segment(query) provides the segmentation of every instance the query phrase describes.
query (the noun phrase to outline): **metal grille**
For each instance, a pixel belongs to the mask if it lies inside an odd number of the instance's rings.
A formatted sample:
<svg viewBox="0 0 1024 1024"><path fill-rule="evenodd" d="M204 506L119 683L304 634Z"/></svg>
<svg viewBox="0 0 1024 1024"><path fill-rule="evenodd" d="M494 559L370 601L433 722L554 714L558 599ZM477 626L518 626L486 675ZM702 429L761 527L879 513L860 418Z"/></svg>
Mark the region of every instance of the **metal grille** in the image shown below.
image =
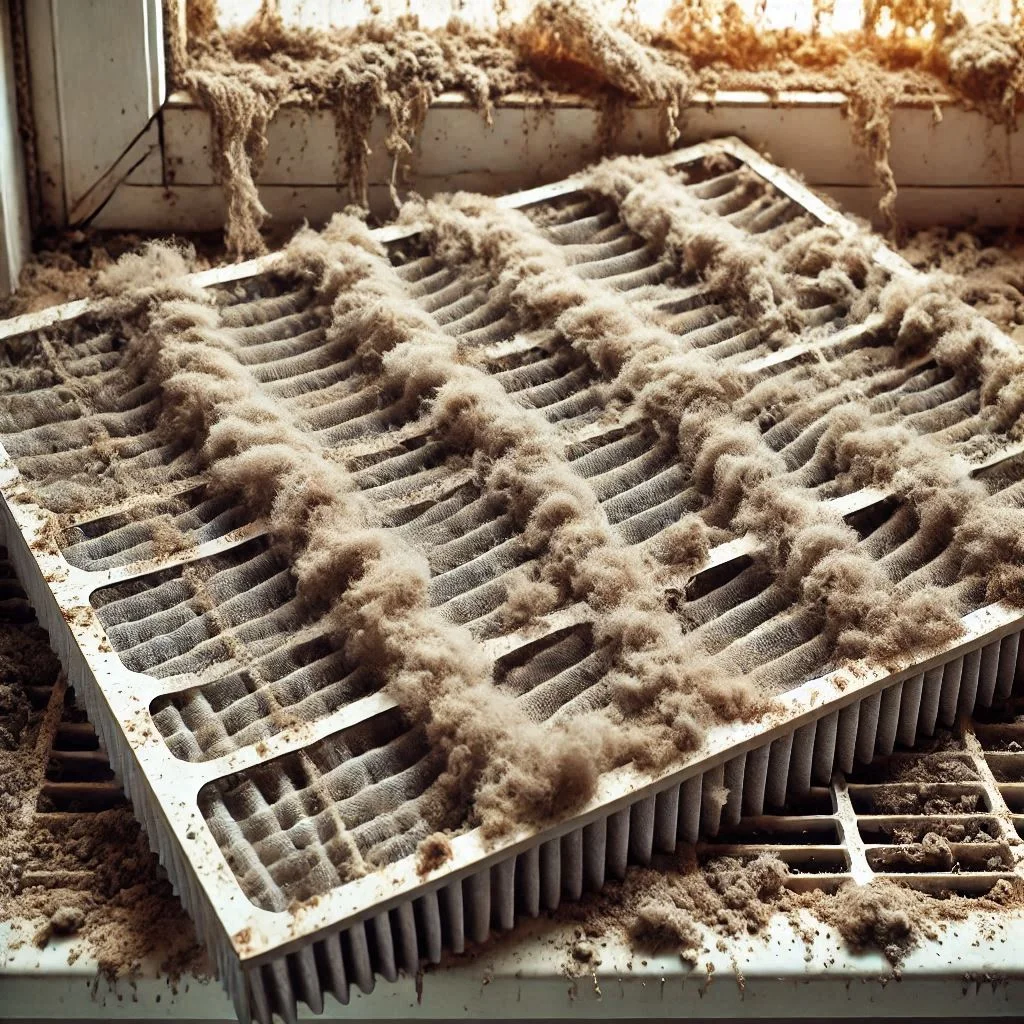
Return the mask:
<svg viewBox="0 0 1024 1024"><path fill-rule="evenodd" d="M4 329L29 355L9 375L3 419L5 522L13 558L144 824L213 952L242 1017L293 1019L297 999L318 1010L325 990L346 1001L351 981L363 988L473 940L621 875L627 862L727 828L769 806L804 798L833 775L1010 694L1018 672L1020 616L967 592L963 637L940 654L887 673L827 674L830 652L818 618L764 567L759 540L721 524L710 557L697 575L664 565L663 589L685 595L679 626L693 642L780 696L776 710L760 721L714 726L698 754L653 777L628 767L604 775L595 801L573 819L487 844L472 830L455 837L453 859L423 879L410 859L431 826L422 802L441 767L421 728L400 716L381 679L337 649L323 609L300 598L288 553L244 506L212 491L196 451L158 431L159 388L123 365L117 329L97 329L80 305ZM857 529L861 550L893 578L958 588L946 546L918 530L913 509L885 492L845 487L821 441L828 410L857 398L875 423L902 425L967 457L993 508L1017 506L1019 448L991 430L974 383L927 358L909 359L878 333L879 317L854 318L823 282L806 292L796 340L779 349L764 321L723 303L712 284L686 275L656 241L634 232L624 211L567 183L509 199L534 221L522 242L559 255L576 287L629 297L625 333L652 331L668 347L679 342L750 383L750 417L792 486ZM383 400L374 378L328 331L329 311L304 288L274 273L273 260L197 276L197 284L220 289L219 322L233 340L234 369L256 384L268 409L315 450L341 462L378 522L428 559L431 603L449 624L466 626L495 667L495 682L533 721L556 721L609 704L609 663L594 643L595 613L586 599L568 602L523 632L506 628L508 583L534 559L520 523L481 488L472 460L405 395ZM611 373L599 350L568 337L513 301L500 267L471 273L414 229L387 229L395 305L374 307L380 318L415 306L459 346L459 367L476 383L497 381L496 412L530 411L562 464L601 508L615 548L656 547L681 516L702 510L700 489L642 402L609 410ZM668 164L696 212L744 238L779 244L818 219L847 232L844 221L738 143L725 142L681 152ZM63 514L83 506L51 549L42 508ZM345 866L355 851L378 870L350 881ZM820 389L816 404L787 407L785 394L805 395ZM895 258L878 252L884 272L906 272ZM758 407L759 384L780 396Z"/></svg>
<svg viewBox="0 0 1024 1024"><path fill-rule="evenodd" d="M1024 762L1017 748L1024 746L1020 699L975 719L961 719L951 731L941 730L917 750L903 749L845 774L837 772L827 787L812 786L802 800L760 816L746 818L698 844L698 856L704 860L725 854L745 859L769 852L789 864L791 888L832 890L849 881L865 884L875 878L888 878L936 895L988 893L996 883L1020 877L1024 855L1020 793Z"/></svg>
<svg viewBox="0 0 1024 1024"><path fill-rule="evenodd" d="M76 706L56 663L51 674L45 671L46 634L34 632L35 616L4 549L0 547L0 625L19 630L24 655L41 665L32 682L18 688L27 703L6 712L0 710L0 734L17 739L16 746L28 760L36 752L42 754L38 778L24 778L27 790L18 794L32 820L25 827L26 838L33 831L59 835L68 823L125 804L125 798L84 712ZM47 845L26 840L25 847L12 869L16 872L15 885L25 889L37 886L86 887L92 880L88 869L52 863ZM33 730L24 714L28 708L37 722Z"/></svg>

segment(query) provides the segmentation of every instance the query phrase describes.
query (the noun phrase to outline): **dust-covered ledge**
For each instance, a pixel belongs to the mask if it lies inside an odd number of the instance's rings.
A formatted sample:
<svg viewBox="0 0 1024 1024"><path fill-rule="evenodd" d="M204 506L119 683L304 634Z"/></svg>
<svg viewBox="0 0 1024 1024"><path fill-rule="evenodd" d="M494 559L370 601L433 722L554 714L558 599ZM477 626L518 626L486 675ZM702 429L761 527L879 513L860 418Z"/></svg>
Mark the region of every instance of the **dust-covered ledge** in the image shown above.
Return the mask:
<svg viewBox="0 0 1024 1024"><path fill-rule="evenodd" d="M592 100L572 95L511 95L495 103L490 125L462 93L441 94L430 107L410 161L410 173L403 188L428 196L442 190L463 189L494 193L531 187L569 175L600 156L602 142L621 152L654 153L664 148L660 111L652 106L625 106L616 133L609 139L603 132L602 113ZM1024 211L1024 136L953 100L898 103L893 111L891 161L898 187L897 213L908 226L939 223L1015 223ZM872 217L880 195L868 155L854 142L843 93L723 91L714 98L698 92L680 119L682 144L722 135L737 135L799 172L807 182L859 216ZM161 146L123 180L91 222L100 228L145 230L217 230L224 224L224 199L210 160L210 117L186 91L176 91L161 110ZM303 220L318 224L352 200L347 185L340 183L338 135L333 111L284 105L269 124L267 157L257 178L261 198L271 216L268 226L287 231ZM382 217L391 212L392 161L384 146L385 119L378 114L370 134L369 198L372 211Z"/></svg>

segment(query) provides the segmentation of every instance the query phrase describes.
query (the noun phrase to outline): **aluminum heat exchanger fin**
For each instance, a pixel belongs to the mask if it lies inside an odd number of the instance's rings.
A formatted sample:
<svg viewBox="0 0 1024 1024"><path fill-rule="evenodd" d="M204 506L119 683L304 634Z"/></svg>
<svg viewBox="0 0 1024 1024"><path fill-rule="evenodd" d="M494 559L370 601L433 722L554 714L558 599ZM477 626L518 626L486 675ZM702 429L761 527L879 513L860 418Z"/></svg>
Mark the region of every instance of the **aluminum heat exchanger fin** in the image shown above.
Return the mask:
<svg viewBox="0 0 1024 1024"><path fill-rule="evenodd" d="M889 672L825 673L831 655L817 620L766 567L758 538L723 529L700 573L662 565L659 585L688 635L778 695L772 711L756 721L714 726L697 753L654 775L623 767L602 776L596 797L572 818L485 844L474 829L454 836L452 857L424 876L415 871L415 850L432 825L424 800L444 765L420 724L408 721L370 667L348 659L323 610L299 599L290 549L234 497L215 487L196 450L160 429L161 388L125 366L116 326L97 323L81 303L0 328L24 361L5 376L3 516L13 560L156 848L212 951L241 1016L293 1018L298 1000L319 1011L326 991L340 998L419 964L622 874L627 863L801 795L812 785L1009 693L1017 674L1020 615L967 594L963 634L939 653ZM218 295L219 327L233 338L239 370L316 451L344 468L387 529L425 555L432 569L431 602L446 622L468 627L495 666L495 679L531 721L561 720L609 704L609 655L594 643L595 614L586 600L567 601L524 631L506 626L508 585L536 561L511 510L482 492L471 454L454 447L419 405L383 394L327 329L331 313L324 299L276 268L272 258L195 277ZM830 384L823 375L816 415L778 403L755 424L810 501L858 530L860 551L898 576L941 575L945 549L921 542L911 510L882 491L843 488L817 455L829 408L856 400L869 417L947 442L952 460L974 451L972 471L995 508L1018 502L1016 448L984 427L976 386L931 359L898 352L871 311L858 322L826 290L790 315L788 344L767 337L776 328L691 273L624 209L569 182L501 200L527 214L514 241L559 255L567 277L592 298L625 296L634 323L748 381L798 385L822 361L836 371ZM705 507L677 447L638 401L607 407L613 370L577 337L566 337L510 299L501 263L462 259L412 229L384 229L395 295L432 316L438 332L458 341L457 359L501 385L508 406L534 411L554 427L558 459L592 495L617 545L648 550L654 566L665 529ZM653 175L666 169L693 215L771 247L823 222L848 235L852 227L741 144L725 139L649 164ZM877 249L878 273L912 275L895 256ZM347 881L353 856L374 869ZM53 512L64 514L54 543Z"/></svg>

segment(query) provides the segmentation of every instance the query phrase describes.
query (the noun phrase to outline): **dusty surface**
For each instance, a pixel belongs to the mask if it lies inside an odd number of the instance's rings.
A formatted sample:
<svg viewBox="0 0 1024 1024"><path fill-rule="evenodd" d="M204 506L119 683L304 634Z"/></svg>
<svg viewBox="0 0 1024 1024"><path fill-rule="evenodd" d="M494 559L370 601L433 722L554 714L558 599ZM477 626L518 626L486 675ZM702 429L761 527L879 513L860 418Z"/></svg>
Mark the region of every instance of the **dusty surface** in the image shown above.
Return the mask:
<svg viewBox="0 0 1024 1024"><path fill-rule="evenodd" d="M54 937L80 939L75 949L95 957L101 971L111 977L130 977L144 961L155 960L170 978L185 972L208 973L205 956L196 943L193 926L160 871L143 833L126 806L98 812L47 810L40 791L46 780L52 738L64 711L65 686L46 636L20 601L10 601L0 615L0 920L21 922L21 941L44 945Z"/></svg>
<svg viewBox="0 0 1024 1024"><path fill-rule="evenodd" d="M608 881L600 893L584 895L578 902L565 902L552 914L544 914L538 923L525 922L520 931L492 935L487 946L472 945L461 956L445 955L439 968L477 958L486 963L491 953L516 955L521 944L524 964L535 949L553 953L558 968L567 978L593 982L598 992L610 982L648 964L650 957L678 957L682 971L711 972L716 954L725 954L732 963L724 978L744 988L742 962L750 952L763 964L761 943L774 934L803 941L805 962L812 965L823 950L817 943L827 925L848 953L878 952L888 961L888 969L879 972L878 982L902 977L908 955L923 946L944 962L947 955L955 963L956 943L963 941L963 923L984 917L983 933L996 943L1002 925L1017 926L1024 906L1024 888L1018 880L1001 880L985 895L965 896L950 892L929 895L896 881L881 878L860 886L845 882L837 889L794 889L798 875L771 852L743 857L718 856L697 865L696 850L681 843L674 855L656 855L648 868L631 867L624 881Z"/></svg>
<svg viewBox="0 0 1024 1024"><path fill-rule="evenodd" d="M915 268L926 271L942 271L949 275L949 283L967 303L1012 335L1018 327L1024 337L1024 241L1014 229L980 227L973 229L933 228L912 233L896 248ZM91 295L99 274L127 252L138 252L148 241L173 241L176 236L76 231L42 238L22 273L18 293L0 301L0 319ZM222 240L215 236L198 236L190 240L198 251L197 270L224 261L225 255Z"/></svg>
<svg viewBox="0 0 1024 1024"><path fill-rule="evenodd" d="M36 240L34 250L22 271L17 291L11 296L0 299L0 319L32 312L69 301L94 296L96 283L101 274L126 254L138 251L156 236L132 233L85 231L46 234ZM218 236L196 235L186 240L196 251L195 266L200 269L223 261L224 253L222 239ZM162 241L173 242L176 236L160 235Z"/></svg>
<svg viewBox="0 0 1024 1024"><path fill-rule="evenodd" d="M770 241L726 223L649 161L622 159L602 164L582 180L587 193L616 201L624 223L682 276L699 280L730 314L756 327L768 352L802 339L803 311L827 301L855 317L879 306L897 341L882 355L899 375L904 352L925 353L982 393L979 410L968 394L950 431L918 432L854 402L875 352L749 385L740 372L684 345L655 317L571 270L563 250L518 213L481 197L458 196L411 209L434 260L477 274L477 289L514 310L519 331L554 327L602 378L607 408L643 414L692 489L693 510L660 535L656 554L619 536L566 457L553 425L501 388L483 362L410 298L405 283L360 220L340 214L324 233L300 232L286 250L277 275L312 290L327 326L317 375L351 359L345 392L371 404L390 425L421 420L451 472L474 465L475 509L499 509L521 548L532 594L545 593L534 616L581 601L594 617L593 650L602 660L601 703L566 716L514 699L537 684L542 665L511 669L509 687L479 641L503 632L502 599L455 621L431 595L449 563L430 537L381 525L382 513L357 485L343 453L322 445L305 412L266 387L268 371L250 369L231 305L185 278L195 259L183 248L151 247L108 268L97 282L99 323L117 323L119 378L86 370L69 394L81 413L71 442L54 446L38 426L67 419L64 391L34 388L12 408L8 429L34 473L33 492L55 516L81 513L201 474L211 492L241 500L248 514L272 522L274 541L289 563L299 606L311 609L347 658L377 678L439 754L443 767L367 852L342 829L327 861L340 880L351 879L439 829L478 824L490 835L561 818L591 799L600 773L629 762L654 770L698 748L709 726L762 715L772 694L815 669L852 662L886 666L911 653L925 654L960 634L959 616L982 596L1020 600L1018 510L965 479L947 453L973 432L1014 435L1023 408L1015 386L1020 357L992 351L957 307L930 289L883 282L860 243L794 217ZM739 529L763 543L757 571L734 614L692 602L695 629L686 629L665 595L667 573L699 568L720 531ZM809 487L891 486L907 505L904 528L921 529L924 558L886 572L853 528L812 499ZM156 439L183 447L173 465L130 464L111 413L138 388L154 398ZM776 421L798 433L821 416L823 440L804 469L794 469L753 424ZM227 659L252 674L253 655L218 618L217 602L199 578L187 580L197 608L223 640ZM25 360L25 380L68 372L43 342ZM305 884L308 861L297 856L279 869L290 887ZM844 395L844 405L820 409L822 383ZM293 720L273 699L268 717L276 730ZM735 191L756 200L759 184L739 174ZM223 842L234 843L234 818L223 809ZM452 541L467 531L456 518Z"/></svg>
<svg viewBox="0 0 1024 1024"><path fill-rule="evenodd" d="M882 878L860 887L849 882L833 893L818 890L795 892L787 886L791 870L770 852L745 862L725 856L698 866L691 848L680 846L676 855L656 858L651 867L631 869L625 881L609 883L601 893L587 897L577 904L566 904L555 914L558 919L578 923L585 954L581 956L574 945L567 951L566 972L583 974L594 967L594 942L605 935L625 935L638 953L676 953L689 964L698 963L706 947L705 927L718 943L763 933L775 915L787 915L799 932L805 930L796 913L802 910L834 928L853 952L876 948L898 969L908 951L975 911L1019 911L1024 890L1019 883L999 883L987 897L932 896Z"/></svg>
<svg viewBox="0 0 1024 1024"><path fill-rule="evenodd" d="M94 891L57 886L3 894L4 904L41 920L39 938L74 930L91 939L106 970L120 971L148 952L165 948L163 931L169 920L183 923L182 940L168 954L168 965L193 962L187 926L165 884L157 880L152 859L130 818L123 812L89 818L90 824L23 824L32 817L19 796L40 771L39 748L34 745L47 719L25 701L19 680L40 679L54 667L42 653L39 634L18 626L4 641L5 670L17 682L0 690L0 743L13 751L5 776L13 782L2 802L12 842L9 857L28 847L66 871L85 871L97 876ZM651 891L627 888L609 895L632 916L615 920L640 942L675 943L688 956L694 939L685 922L693 916L720 925L726 934L763 927L765 907L804 905L781 885L778 867L766 860L752 874L727 863L697 874L683 870L646 879ZM1012 239L984 234L947 236L931 233L913 238L904 253L918 266L941 265L960 279L963 297L1010 329L1019 322L1022 300L1017 273L1018 250ZM848 892L812 903L813 910L838 927L852 945L877 944L895 960L931 926L921 923L962 914L973 901L933 901L902 889L892 891ZM93 284L91 259L86 267L81 264L40 275L18 301L35 308L68 297ZM924 785L910 801L884 807L893 813L973 811L974 804L936 804ZM767 312L778 312L780 329L785 330L786 312L777 300L786 289L762 281ZM752 294L749 276L734 277L724 263L720 287ZM525 796L540 803L545 814L553 813L550 790ZM333 566L313 562L309 568L315 579ZM580 763L567 762L556 769L575 776ZM122 863L118 872L108 872L114 849ZM592 783L591 766L584 763L584 789ZM569 787L569 800L580 800L580 790ZM232 468L244 475L250 467L238 463ZM428 848L423 857L429 870L433 856ZM931 840L932 854L941 855L940 845ZM221 393L216 401L234 401ZM588 960L585 949L577 960Z"/></svg>

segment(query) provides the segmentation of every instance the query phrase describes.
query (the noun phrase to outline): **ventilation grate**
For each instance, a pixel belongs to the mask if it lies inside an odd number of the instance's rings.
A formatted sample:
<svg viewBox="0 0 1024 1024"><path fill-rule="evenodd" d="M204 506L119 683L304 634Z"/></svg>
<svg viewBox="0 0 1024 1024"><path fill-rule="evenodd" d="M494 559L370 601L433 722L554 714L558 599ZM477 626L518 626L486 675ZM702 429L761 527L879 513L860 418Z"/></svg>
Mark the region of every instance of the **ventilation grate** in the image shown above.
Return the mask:
<svg viewBox="0 0 1024 1024"><path fill-rule="evenodd" d="M273 258L198 275L231 358L216 371L257 389L262 413L312 456L325 481L338 466L388 542L416 550L429 566L429 604L445 627L464 627L493 667L494 685L530 723L560 723L613 702L617 651L629 645L600 621L601 592L572 592L524 629L511 628L514 591L544 562L513 501L486 488L480 468L496 455L467 421L431 413L437 386L456 377L485 400L492 420L547 444L546 460L512 483L523 488L549 470L594 504L609 567L641 549L649 556L654 588L682 641L758 684L775 702L759 719L712 726L698 752L653 773L627 765L602 774L596 796L580 813L542 829L521 829L489 843L471 828L454 835L451 858L421 876L413 856L440 816L430 802L444 761L422 725L399 712L386 675L338 644L330 609L302 587L301 568L276 529L218 487L186 431L169 434L161 417L175 400L124 354L124 337L81 304L9 323L2 417L4 525L13 561L152 841L213 953L242 1019L294 1018L299 1000L319 1012L325 990L346 1001L353 983L368 992L376 974L388 978L599 885L678 841L718 836L787 802L823 801L821 835L845 828L847 853L813 843L804 866L854 871L850 824L821 794L833 776L1010 696L1018 676L1020 616L960 576L948 536L923 529L905 491L858 487L841 471L830 431L833 410L855 406L863 421L928 439L947 453L981 507L995 518L1021 505L1021 450L986 413L976 379L896 343L850 268L811 265L798 302L783 309L756 274L737 285L689 272L670 241L674 223L636 189L623 199L569 182L508 198L488 213L451 207L447 222L376 232L392 263L355 338L332 331L330 303ZM718 469L688 465L665 422L680 422L687 379L672 356L696 352L710 382L742 386L736 410L804 506L856 531L855 555L912 593L927 586L965 609L961 635L924 660L897 650L886 671L828 672L832 652L818 608L801 599L766 553L772 538L736 528L728 501L710 508L699 476ZM688 216L713 225L725 248L798 242L822 222L850 236L847 222L741 144L726 139L643 165ZM412 317L436 361L392 360L390 388L360 347L407 328ZM711 547L696 573L679 558L679 527L700 513ZM620 374L639 338L665 372L630 392ZM982 843L956 860L984 884L1011 866ZM863 841L863 868L911 871L892 843ZM618 310L617 334L573 317L580 298ZM560 269L532 296L515 290L523 269L541 257ZM863 275L913 277L897 258L879 248ZM993 812L976 784L963 782L962 815ZM842 788L842 800L870 803L900 783ZM359 280L333 297L362 309ZM500 210L524 210L511 239ZM976 327L996 349L1007 341L980 322ZM464 249L478 230L485 239L471 260Z"/></svg>
<svg viewBox="0 0 1024 1024"><path fill-rule="evenodd" d="M1024 749L1024 725L1019 698L994 712L986 712L976 719L961 719L952 731L940 730L915 751L901 750L845 774L837 771L827 786L811 786L800 805L765 809L767 813L722 828L697 844L701 861L728 854L746 860L768 852L789 865L791 888L834 890L846 882L866 883L876 878L890 879L938 896L953 893L968 895L988 893L997 883L1016 881L1024 868L1024 848L1021 843L1022 814L1013 806L1024 772L1024 761L1015 750L1002 754L1011 743Z"/></svg>
<svg viewBox="0 0 1024 1024"><path fill-rule="evenodd" d="M89 885L93 874L78 863L73 868L54 860L52 843L38 841L38 836L60 836L71 823L85 823L96 812L124 806L126 802L92 726L75 703L55 660L49 655L45 634L38 627L35 616L4 549L0 547L0 623L7 644L16 645L16 654L22 661L23 678L5 678L9 698L0 711L0 743L22 753L27 767L39 757L39 769L19 773L26 790L16 795L25 808L25 845L14 865L14 885L21 890L36 887L83 887Z"/></svg>

